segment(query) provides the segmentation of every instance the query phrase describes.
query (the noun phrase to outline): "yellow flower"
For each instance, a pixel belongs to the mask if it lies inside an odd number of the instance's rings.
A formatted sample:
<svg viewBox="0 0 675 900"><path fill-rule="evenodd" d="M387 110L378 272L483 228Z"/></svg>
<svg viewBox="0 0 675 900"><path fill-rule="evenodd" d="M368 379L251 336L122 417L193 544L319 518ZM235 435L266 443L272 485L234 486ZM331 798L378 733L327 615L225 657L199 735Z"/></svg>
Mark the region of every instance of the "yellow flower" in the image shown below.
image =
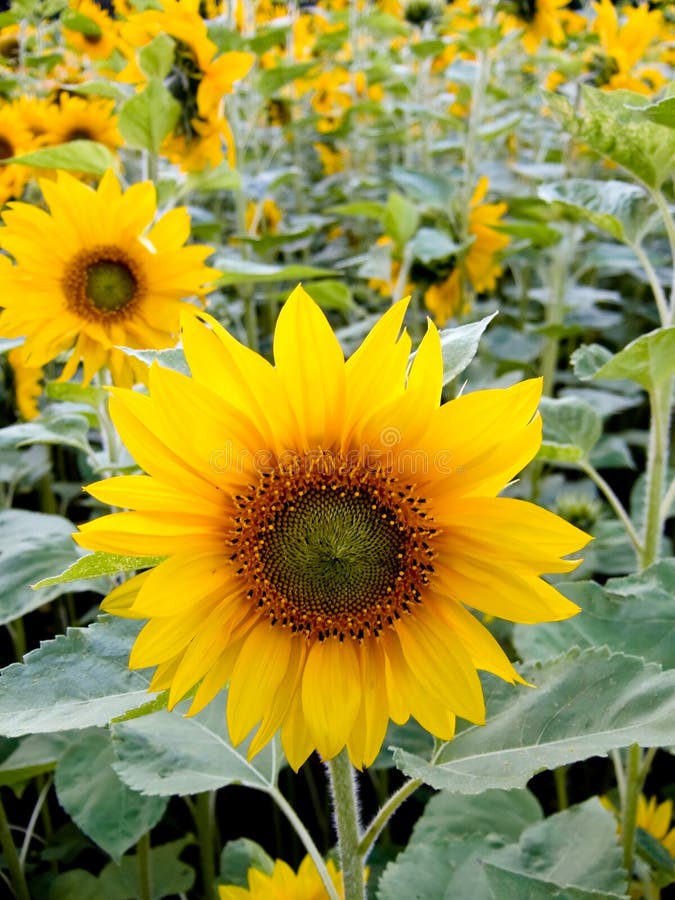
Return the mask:
<svg viewBox="0 0 675 900"><path fill-rule="evenodd" d="M42 384L43 372L41 367L26 366L23 362L20 350L16 348L7 355L14 374L14 390L18 411L23 419L30 420L36 418L39 414L38 400L42 392Z"/></svg>
<svg viewBox="0 0 675 900"><path fill-rule="evenodd" d="M266 198L260 202L249 201L246 208L245 225L246 230L249 235L270 234L276 234L278 231L278 226L283 217L282 212L274 200L270 198Z"/></svg>
<svg viewBox="0 0 675 900"><path fill-rule="evenodd" d="M324 900L328 895L311 858L307 855L302 862L296 874L286 862L276 859L271 875L254 868L248 870L248 888L233 886L219 886L219 900ZM332 860L327 860L326 867L339 897L343 897L342 877Z"/></svg>
<svg viewBox="0 0 675 900"><path fill-rule="evenodd" d="M667 80L663 73L653 67L639 66L644 62L651 46L656 44L662 36L663 17L659 9L650 11L646 3L636 8L626 7L625 20L620 26L617 10L609 0L601 0L593 5L597 15L592 27L593 32L597 34L602 52L591 55L591 66L597 71L599 84L607 89L624 89L649 94L661 88Z"/></svg>
<svg viewBox="0 0 675 900"><path fill-rule="evenodd" d="M526 51L530 54L536 53L542 42L546 40L555 45L564 43L565 37L562 15L569 0L516 0L515 4L517 11L514 16L507 17L506 24L507 28L524 28L521 40Z"/></svg>
<svg viewBox="0 0 675 900"><path fill-rule="evenodd" d="M88 140L100 143L115 151L122 145L122 140L117 128L117 117L114 112L115 102L109 99L81 97L63 93L59 99L59 104L53 108L49 129L44 136L45 143L60 144L75 140Z"/></svg>
<svg viewBox="0 0 675 900"><path fill-rule="evenodd" d="M313 146L319 157L325 175L330 175L335 174L344 170L349 161L349 150L335 149L328 145L316 142Z"/></svg>
<svg viewBox="0 0 675 900"><path fill-rule="evenodd" d="M0 315L0 336L27 338L20 349L23 365L41 366L64 351L73 349L61 377L70 378L82 360L85 384L104 366L109 366L115 383L130 386L144 368L114 347L161 348L175 344L184 297L200 294L216 273L202 264L211 248L183 245L189 234L189 215L184 208L175 208L150 227L156 212L155 187L149 182L136 184L123 193L113 172L107 172L96 191L64 173L58 173L56 182L40 181L49 212L27 203L15 202L3 215L6 227L0 230L0 246L15 258L16 265L0 269L0 290L5 308Z"/></svg>
<svg viewBox="0 0 675 900"><path fill-rule="evenodd" d="M510 238L494 229L508 209L505 203L482 203L489 187L489 180L483 175L479 180L471 200L468 224L468 232L474 239L460 264L460 268L455 268L444 282L430 287L425 294L425 303L439 324L443 325L451 318L467 311L469 303L463 292L462 271L476 293L493 290L503 269L496 257L509 243Z"/></svg>
<svg viewBox="0 0 675 900"><path fill-rule="evenodd" d="M315 748L327 760L346 747L355 766L370 765L380 749L389 719L401 724L413 715L426 730L447 741L454 733L456 715L480 724L486 715L477 667L513 683L522 681L496 641L465 606L520 623L564 619L579 609L538 576L571 571L579 563L560 558L586 544L588 535L530 503L496 495L535 455L541 443L540 380L527 381L508 389L472 393L441 406L442 354L438 330L431 323L408 372L411 340L401 329L407 300L391 306L346 365L340 345L319 306L298 286L281 309L274 337L275 367L238 342L208 315L184 317L182 342L193 377L152 365L148 393L114 390L110 410L123 441L147 475L111 478L87 488L100 501L133 510L109 515L84 524L76 539L85 548L123 554L168 556L164 562L113 591L103 604L108 613L150 620L140 632L129 659L131 668L157 666L150 688L168 691L171 708L197 686L189 712L198 712L229 682L227 722L235 746L255 730L248 752L253 757L279 731L288 762L296 771Z"/></svg>
<svg viewBox="0 0 675 900"><path fill-rule="evenodd" d="M109 58L117 47L119 42L116 23L107 12L92 0L71 0L69 8L86 17L94 26L89 34L65 28L63 30L65 40L69 46L80 54L88 56L91 60L104 60Z"/></svg>
<svg viewBox="0 0 675 900"><path fill-rule="evenodd" d="M673 858L675 858L675 828L671 828L673 805L672 800L667 800L657 805L656 797L651 797L648 801L642 794L638 798L638 806L636 822L637 826L648 832L663 844Z"/></svg>
<svg viewBox="0 0 675 900"><path fill-rule="evenodd" d="M54 119L58 117L58 106L46 98L26 95L22 95L14 101L15 108L20 115L24 128L28 130L32 137L35 147L44 144L48 139L48 135L53 127Z"/></svg>
<svg viewBox="0 0 675 900"><path fill-rule="evenodd" d="M226 154L231 167L235 165L234 139L228 122L224 117L212 116L206 119L196 117L191 120L189 133L171 134L162 142L161 153L186 172L202 172L206 167L215 168L224 160Z"/></svg>
<svg viewBox="0 0 675 900"><path fill-rule="evenodd" d="M28 152L36 147L34 139L27 127L20 109L15 103L0 102L0 159L5 159ZM20 196L26 183L31 175L30 167L14 164L0 165L0 207L9 199Z"/></svg>

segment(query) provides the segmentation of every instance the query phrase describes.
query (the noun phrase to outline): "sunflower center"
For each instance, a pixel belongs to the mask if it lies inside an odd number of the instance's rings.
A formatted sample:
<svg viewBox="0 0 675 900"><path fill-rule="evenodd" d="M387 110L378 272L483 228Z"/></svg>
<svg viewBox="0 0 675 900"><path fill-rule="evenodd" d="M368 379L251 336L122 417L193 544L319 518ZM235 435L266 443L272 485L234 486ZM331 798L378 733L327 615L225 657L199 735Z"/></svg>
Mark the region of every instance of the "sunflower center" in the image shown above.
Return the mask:
<svg viewBox="0 0 675 900"><path fill-rule="evenodd" d="M83 128L79 127L71 130L66 136L66 141L83 140L94 140L91 132Z"/></svg>
<svg viewBox="0 0 675 900"><path fill-rule="evenodd" d="M322 451L316 454L297 455L262 473L260 484L235 499L238 507L232 554L239 575L249 582L248 596L273 622L322 641L329 636L361 640L368 634L376 637L420 601L421 592L432 572L434 529L411 485L403 485L381 468L351 463L342 456Z"/></svg>
<svg viewBox="0 0 675 900"><path fill-rule="evenodd" d="M75 256L65 268L62 285L70 310L89 320L97 320L128 316L144 290L144 281L137 262L124 249L113 246L99 246L83 250Z"/></svg>
<svg viewBox="0 0 675 900"><path fill-rule="evenodd" d="M0 137L0 159L8 159L14 155L14 150L10 142L4 137Z"/></svg>
<svg viewBox="0 0 675 900"><path fill-rule="evenodd" d="M537 0L516 0L517 17L524 21L527 23L532 23L536 17L538 11L537 4Z"/></svg>

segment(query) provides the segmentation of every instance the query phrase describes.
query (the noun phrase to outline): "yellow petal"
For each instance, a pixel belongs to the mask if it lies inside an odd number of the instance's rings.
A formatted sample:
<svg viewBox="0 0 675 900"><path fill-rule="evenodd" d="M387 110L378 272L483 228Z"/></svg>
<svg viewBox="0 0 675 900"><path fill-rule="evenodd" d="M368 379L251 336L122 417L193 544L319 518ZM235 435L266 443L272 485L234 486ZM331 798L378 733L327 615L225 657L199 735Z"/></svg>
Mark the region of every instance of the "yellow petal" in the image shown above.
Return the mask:
<svg viewBox="0 0 675 900"><path fill-rule="evenodd" d="M302 707L314 745L324 759L330 759L337 755L345 744L353 727L360 705L360 679L358 662L353 644L349 639L342 642L332 638L314 643L309 652L302 683Z"/></svg>

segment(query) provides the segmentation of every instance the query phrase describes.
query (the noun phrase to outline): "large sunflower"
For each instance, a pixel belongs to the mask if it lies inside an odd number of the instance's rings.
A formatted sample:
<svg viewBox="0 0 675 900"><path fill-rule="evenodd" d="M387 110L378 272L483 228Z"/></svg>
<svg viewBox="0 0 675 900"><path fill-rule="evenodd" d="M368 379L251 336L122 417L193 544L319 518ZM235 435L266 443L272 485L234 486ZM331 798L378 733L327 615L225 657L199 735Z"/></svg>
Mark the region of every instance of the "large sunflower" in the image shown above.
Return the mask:
<svg viewBox="0 0 675 900"><path fill-rule="evenodd" d="M183 207L172 210L152 225L156 210L155 187L149 182L136 184L123 193L115 175L107 171L96 191L64 173L59 173L56 182L41 180L41 188L50 212L16 201L2 216L7 227L0 230L0 246L15 258L16 265L0 270L0 287L5 308L0 315L0 336L27 338L21 349L23 365L42 366L63 351L74 349L61 377L70 378L82 360L85 384L104 366L110 367L114 383L130 386L143 370L115 347L162 348L176 344L183 298L200 294L217 273L203 264L211 249L199 246L183 246L189 234L189 215Z"/></svg>
<svg viewBox="0 0 675 900"><path fill-rule="evenodd" d="M166 555L168 559L113 591L103 609L127 617L149 619L133 646L131 667L158 666L151 688L168 690L171 707L197 685L190 712L199 711L229 681L228 728L235 745L257 728L248 752L253 756L279 731L287 759L296 770L315 748L325 758L334 757L346 745L355 766L370 765L380 748L389 719L401 724L411 716L442 740L453 737L456 715L480 724L485 714L477 667L511 682L522 681L495 640L466 607L518 622L557 620L573 615L578 609L538 576L545 572L569 572L578 562L560 559L587 543L587 534L528 502L496 496L536 453L541 441L540 380L527 381L508 389L477 392L441 405L442 359L438 330L431 323L407 375L411 339L400 331L407 302L392 306L345 365L341 348L322 312L301 287L296 289L281 310L274 339L275 367L239 343L211 318L185 317L183 342L193 378L156 366L150 367L149 396L115 389L110 410L124 442L148 475L115 477L87 488L100 501L133 510L105 516L84 525L76 540L86 548L130 555Z"/></svg>

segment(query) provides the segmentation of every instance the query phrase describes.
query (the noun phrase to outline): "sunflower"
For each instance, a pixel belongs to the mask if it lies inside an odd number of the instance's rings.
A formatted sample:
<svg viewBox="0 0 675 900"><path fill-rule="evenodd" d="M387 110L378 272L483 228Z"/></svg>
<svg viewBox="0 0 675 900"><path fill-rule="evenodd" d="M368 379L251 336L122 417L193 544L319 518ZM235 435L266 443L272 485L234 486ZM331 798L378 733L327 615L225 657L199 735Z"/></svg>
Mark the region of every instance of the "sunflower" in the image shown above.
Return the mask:
<svg viewBox="0 0 675 900"><path fill-rule="evenodd" d="M227 717L230 736L235 745L258 727L247 752L253 757L278 731L289 763L296 770L315 748L327 760L346 747L355 766L370 765L380 749L389 720L403 724L412 714L423 727L445 741L454 735L455 714L476 723L484 722L484 704L477 667L513 683L522 681L496 641L465 606L522 623L566 618L579 610L538 575L571 571L578 563L559 558L584 546L589 536L550 513L523 501L495 496L533 457L541 443L540 380L527 381L508 389L477 392L441 406L442 356L439 333L431 323L408 372L411 339L400 331L407 301L392 305L347 363L323 312L300 286L283 305L274 336L275 367L239 343L210 317L185 316L182 341L193 378L153 365L149 373L149 396L117 389L111 399L111 414L127 447L147 475L111 478L86 489L98 500L132 510L108 515L85 524L76 539L84 548L122 554L167 556L165 561L114 590L103 604L105 612L148 620L131 651L130 667L157 666L150 689L168 689L171 708L196 687L189 712L198 712L229 682Z"/></svg>
<svg viewBox="0 0 675 900"><path fill-rule="evenodd" d="M219 886L219 900L274 900L323 900L328 894L310 857L306 855L296 874L284 860L276 860L272 871L269 875L258 869L252 867L248 872L248 888L233 886ZM328 873L339 896L343 896L342 877L332 860L328 860L326 866Z"/></svg>
<svg viewBox="0 0 675 900"><path fill-rule="evenodd" d="M103 144L114 152L122 145L122 139L117 127L117 117L114 111L115 103L112 99L80 97L62 93L51 120L51 126L45 137L48 144L61 144L76 140L89 140Z"/></svg>
<svg viewBox="0 0 675 900"><path fill-rule="evenodd" d="M565 40L564 19L563 14L569 0L515 0L514 6L515 10L513 16L508 16L506 22L507 28L514 28L523 29L522 43L526 51L530 54L535 54L544 40L555 45L563 44Z"/></svg>
<svg viewBox="0 0 675 900"><path fill-rule="evenodd" d="M42 381L44 373L41 367L26 366L23 361L20 349L16 348L9 352L8 359L13 371L14 383L14 391L16 406L22 418L26 420L35 419L39 414L39 408L38 401L42 393Z"/></svg>
<svg viewBox="0 0 675 900"><path fill-rule="evenodd" d="M598 36L600 47L590 55L590 65L600 86L608 90L625 89L649 95L664 86L667 79L658 68L643 65L651 47L657 48L667 43L667 36L664 31L662 14L659 9L652 10L645 4L636 8L626 7L624 21L620 24L619 17L616 9L609 0L602 0L592 5L597 15L591 29Z"/></svg>
<svg viewBox="0 0 675 900"><path fill-rule="evenodd" d="M468 222L468 232L473 240L459 266L455 268L444 281L433 285L425 292L425 303L439 324L443 325L451 318L466 312L469 304L463 289L463 281L465 277L477 293L494 290L497 279L503 270L497 256L509 244L510 238L496 230L508 206L502 202L495 204L482 202L489 188L489 180L483 175L479 180L470 202Z"/></svg>
<svg viewBox="0 0 675 900"><path fill-rule="evenodd" d="M22 113L16 104L0 101L0 161L28 152L36 146L32 135L26 126ZM31 169L26 166L11 163L0 166L0 207L9 199L20 196L26 183L31 175Z"/></svg>
<svg viewBox="0 0 675 900"><path fill-rule="evenodd" d="M215 115L205 119L197 116L192 119L187 128L182 127L175 133L169 134L162 143L161 151L164 156L186 173L200 172L207 168L215 168L224 161L226 153L230 165L233 169L236 163L234 140L229 124L224 117Z"/></svg>
<svg viewBox="0 0 675 900"><path fill-rule="evenodd" d="M173 209L150 227L156 212L155 187L149 182L136 184L123 193L115 175L109 170L96 191L61 171L55 181L39 181L50 212L26 203L12 203L3 216L6 227L0 230L0 246L15 258L16 265L0 270L0 284L5 309L0 315L0 334L5 337L27 337L21 351L23 364L38 367L65 351L73 349L61 378L70 378L82 360L85 384L105 365L110 368L115 384L131 385L144 368L114 347L122 345L137 348L163 348L175 344L184 297L201 294L216 273L202 264L211 251L209 247L183 246L189 234L189 215L184 208Z"/></svg>
<svg viewBox="0 0 675 900"><path fill-rule="evenodd" d="M76 52L93 60L105 60L110 57L119 44L116 22L101 6L91 0L71 0L70 9L89 20L87 31L78 31L64 27L63 32L66 43Z"/></svg>

